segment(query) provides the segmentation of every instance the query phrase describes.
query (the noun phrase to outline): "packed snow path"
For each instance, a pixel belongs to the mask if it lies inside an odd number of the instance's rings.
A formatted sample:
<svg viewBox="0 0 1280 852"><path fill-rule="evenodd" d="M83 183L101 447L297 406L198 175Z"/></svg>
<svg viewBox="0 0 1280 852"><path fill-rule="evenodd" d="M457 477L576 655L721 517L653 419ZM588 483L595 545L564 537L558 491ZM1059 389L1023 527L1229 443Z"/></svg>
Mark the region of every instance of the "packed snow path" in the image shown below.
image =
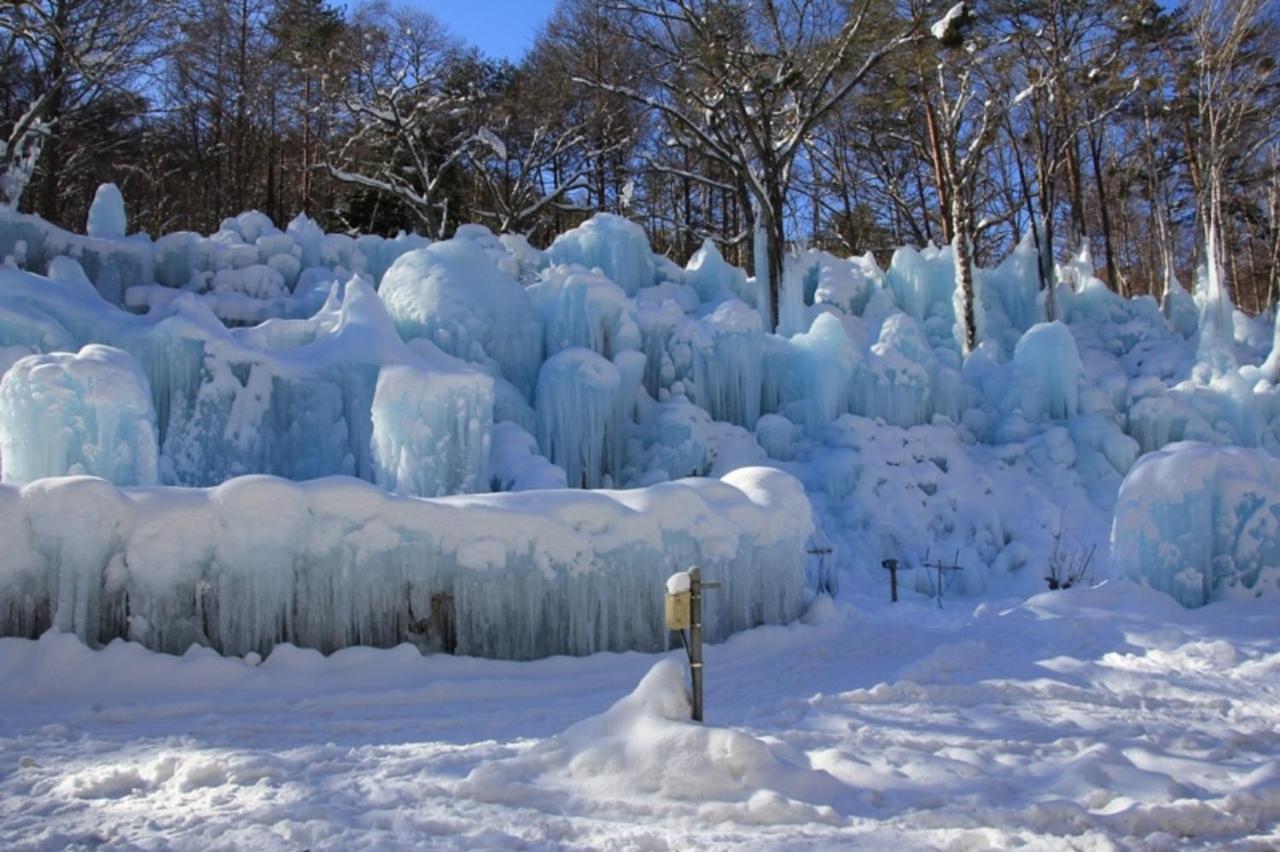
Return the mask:
<svg viewBox="0 0 1280 852"><path fill-rule="evenodd" d="M265 661L220 658L208 649L173 658L120 642L94 652L69 635L0 640L0 848L42 850L76 845L139 848L709 848L740 845L774 848L960 848L1271 847L1280 842L1280 645L1272 609L1228 601L1190 612L1162 594L1118 582L1006 603L950 601L942 611L917 596L892 608L881 600L818 601L803 624L756 629L708 649L707 729L634 712L636 697L589 722L635 688L664 656L629 653L515 663L354 648L330 656L281 646ZM706 771L678 783L642 778L672 736L708 746Z"/></svg>

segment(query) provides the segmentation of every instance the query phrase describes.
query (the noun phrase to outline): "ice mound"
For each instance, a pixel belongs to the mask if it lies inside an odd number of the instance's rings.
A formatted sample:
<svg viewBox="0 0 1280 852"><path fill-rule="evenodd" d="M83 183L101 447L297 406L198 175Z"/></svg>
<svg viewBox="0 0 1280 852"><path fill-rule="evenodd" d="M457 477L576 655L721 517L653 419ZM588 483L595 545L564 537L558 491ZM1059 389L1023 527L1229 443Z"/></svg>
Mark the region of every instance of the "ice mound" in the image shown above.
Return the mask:
<svg viewBox="0 0 1280 852"><path fill-rule="evenodd" d="M646 798L689 805L702 819L755 824L841 821L837 807L853 791L825 771L810 768L800 755L793 756L741 731L690 722L691 705L681 664L669 657L654 665L634 690L600 715L586 719L517 756L479 766L457 785L456 794L481 801L547 807L549 798L567 796L600 809L646 807L636 799Z"/></svg>
<svg viewBox="0 0 1280 852"><path fill-rule="evenodd" d="M514 279L502 272L474 241L454 239L413 251L398 258L383 278L378 292L403 339L426 338L448 354L491 369L532 398L543 353L543 323L524 288Z"/></svg>
<svg viewBox="0 0 1280 852"><path fill-rule="evenodd" d="M127 219L123 196L115 183L103 183L97 188L87 216L86 229L86 236L108 239L119 239L126 236L127 228Z"/></svg>
<svg viewBox="0 0 1280 852"><path fill-rule="evenodd" d="M1060 322L1036 324L1019 339L1014 352L1014 365L1019 374L1022 412L1027 417L1050 419L1064 419L1077 413L1079 406L1079 389L1085 377L1084 367L1070 330Z"/></svg>
<svg viewBox="0 0 1280 852"><path fill-rule="evenodd" d="M744 271L728 263L723 257L713 239L707 238L686 264L683 276L684 283L693 288L702 302L709 303L721 298L739 298L757 308L755 292L749 293L747 277Z"/></svg>
<svg viewBox="0 0 1280 852"><path fill-rule="evenodd" d="M614 214L599 213L576 228L558 236L548 250L548 254L554 264L577 264L589 269L598 268L608 278L619 285L629 296L655 283L656 269L654 258L644 229L639 225Z"/></svg>
<svg viewBox="0 0 1280 852"><path fill-rule="evenodd" d="M334 477L302 483L262 476L239 477L212 489L166 488L118 489L94 477L49 478L18 488L0 484L0 536L6 551L0 563L0 635L36 636L53 626L96 646L125 635L155 650L182 653L194 642L237 656L286 642L327 651L354 645L392 646L404 642L465 654L514 659L625 650L664 650L661 587L671 573L697 563L725 584L703 607L708 642L762 623L784 623L797 618L805 602L803 544L812 527L807 500L797 481L777 470L743 469L718 480L690 480L619 492L549 491L431 499L399 498L356 479Z"/></svg>
<svg viewBox="0 0 1280 852"><path fill-rule="evenodd" d="M388 366L379 371L372 407L374 481L392 493L431 497L488 490L493 401L491 385L469 371L440 369L426 370L412 364Z"/></svg>
<svg viewBox="0 0 1280 852"><path fill-rule="evenodd" d="M57 343L103 343L129 352L140 362L154 410L161 451L160 476L167 484L210 485L245 473L266 473L301 479L348 473L373 481L380 476L398 491L422 487L429 496L454 487L487 488L488 435L495 405L494 379L444 354L425 339L412 349L401 341L378 296L365 281L352 277L311 319L276 321L255 328L229 331L190 292L143 318L108 306L91 288L11 270L0 270L0 347ZM375 424L374 404L382 369L409 366L384 388ZM40 321L27 329L4 321L8 314Z"/></svg>
<svg viewBox="0 0 1280 852"><path fill-rule="evenodd" d="M43 477L82 474L102 477L122 485L150 485L158 481L158 448L156 417L145 376L136 360L126 352L104 345L87 345L77 353L62 352L19 359L0 380L0 455L3 459L3 480L23 484Z"/></svg>
<svg viewBox="0 0 1280 852"><path fill-rule="evenodd" d="M1280 459L1262 452L1185 441L1140 458L1120 488L1112 531L1112 561L1114 570L1169 594L1188 607L1199 607L1218 599L1280 594Z"/></svg>

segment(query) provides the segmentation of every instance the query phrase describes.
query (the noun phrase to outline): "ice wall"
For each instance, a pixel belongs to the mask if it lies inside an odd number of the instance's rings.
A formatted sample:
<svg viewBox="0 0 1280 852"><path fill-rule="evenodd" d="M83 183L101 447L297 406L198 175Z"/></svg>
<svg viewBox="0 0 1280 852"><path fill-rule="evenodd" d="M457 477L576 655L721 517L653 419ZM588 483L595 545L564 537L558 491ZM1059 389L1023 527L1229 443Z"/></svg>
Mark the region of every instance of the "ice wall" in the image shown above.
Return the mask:
<svg viewBox="0 0 1280 852"><path fill-rule="evenodd" d="M551 355L571 347L589 348L608 359L622 351L640 349L641 336L634 317L634 307L621 288L604 276L577 266L557 266L545 271L537 282L526 290L544 319L546 353Z"/></svg>
<svg viewBox="0 0 1280 852"><path fill-rule="evenodd" d="M563 350L547 360L539 375L536 395L537 439L549 459L566 471L568 482L572 487L599 488L607 482L615 484L622 465L623 424L620 397L623 391L623 376L613 363L588 349L578 347Z"/></svg>
<svg viewBox="0 0 1280 852"><path fill-rule="evenodd" d="M392 497L357 479L333 478L303 483L258 476L239 478L209 490L166 488L121 490L92 478L46 479L21 488L0 485L0 529L7 555L0 565L0 635L35 636L52 626L98 646L124 635L158 650L181 654L193 641L229 654L264 653L281 641L329 651L355 644L388 646L407 641L466 654L517 659L631 649L656 652L667 645L661 605L666 577L695 563L724 586L704 600L704 628L707 641L719 641L737 630L795 619L803 608L804 542L811 529L808 503L797 481L777 470L738 469L721 480L690 480L626 492L560 491L427 500Z"/></svg>
<svg viewBox="0 0 1280 852"><path fill-rule="evenodd" d="M707 342L694 350L696 401L710 412L713 418L753 428L761 413L761 395L763 384L763 364L764 334L759 312L740 301L733 299L721 303L712 314L701 321Z"/></svg>
<svg viewBox="0 0 1280 852"><path fill-rule="evenodd" d="M160 480L172 484L209 485L246 473L268 473L300 480L339 473L388 482L399 491L423 488L428 496L449 488L487 488L487 436L493 420L494 380L443 354L426 340L414 349L401 342L376 292L355 277L319 313L307 320L278 321L252 329L229 331L191 294L184 294L162 310L142 317L117 310L72 278L45 278L11 270L0 270L0 347L34 343L31 333L2 320L7 312L32 317L76 344L103 343L130 352L143 367L154 408L161 449ZM396 366L410 367L394 381L399 393L384 392L376 427L372 412L381 370Z"/></svg>
<svg viewBox="0 0 1280 852"><path fill-rule="evenodd" d="M48 476L83 474L102 477L121 485L154 485L158 480L158 446L156 418L147 382L137 361L126 352L102 345L87 345L77 353L62 352L29 356L14 363L0 382L0 455L3 459L3 480L20 484Z"/></svg>
<svg viewBox="0 0 1280 852"><path fill-rule="evenodd" d="M1280 593L1280 459L1258 451L1184 441L1142 457L1123 482L1117 502L1111 542L1113 570L1171 595L1186 607L1196 607L1227 597L1252 597Z"/></svg>
<svg viewBox="0 0 1280 852"><path fill-rule="evenodd" d="M74 234L51 224L36 216L0 210L0 260L11 256L20 268L44 272L55 257L62 255L76 259L104 298L116 305L123 305L125 290L132 285L149 283L153 280L151 244L145 239L108 239Z"/></svg>

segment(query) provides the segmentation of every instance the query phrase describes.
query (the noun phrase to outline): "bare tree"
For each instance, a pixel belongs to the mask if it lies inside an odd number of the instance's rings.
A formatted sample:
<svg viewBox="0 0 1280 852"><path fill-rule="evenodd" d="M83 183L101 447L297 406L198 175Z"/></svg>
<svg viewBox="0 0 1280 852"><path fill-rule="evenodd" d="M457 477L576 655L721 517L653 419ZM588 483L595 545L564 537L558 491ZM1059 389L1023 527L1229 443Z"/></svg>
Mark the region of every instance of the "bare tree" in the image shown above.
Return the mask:
<svg viewBox="0 0 1280 852"><path fill-rule="evenodd" d="M65 155L63 143L66 130L106 95L129 88L161 51L153 37L172 9L169 0L26 0L22 2L0 4L0 30L7 42L1 54L7 62L21 63L30 84L25 105L6 127L0 123L0 204L16 208L38 164L45 175L41 211L49 220L59 218L58 198Z"/></svg>
<svg viewBox="0 0 1280 852"><path fill-rule="evenodd" d="M657 86L652 92L589 77L577 78L580 83L628 96L661 115L675 141L723 167L749 206L755 242L756 276L766 284L773 323L777 323L785 241L787 197L796 160L815 125L860 84L881 59L916 36L915 23L902 24L890 34L869 44L868 33L881 7L866 0L851 5L810 0L785 4L766 0L630 0L617 5L632 18L630 36L645 48L655 67ZM688 172L689 180L706 181L705 175Z"/></svg>
<svg viewBox="0 0 1280 852"><path fill-rule="evenodd" d="M1235 163L1248 162L1264 153L1280 135L1280 123L1274 119L1275 104L1262 96L1275 87L1277 72L1274 31L1269 38L1261 37L1268 20L1266 0L1202 0L1192 7L1192 31L1196 53L1195 85L1197 130L1193 162L1198 173L1198 216L1203 237L1206 295L1212 308L1205 313L1205 321L1217 326L1221 335L1231 322L1232 301L1224 280L1223 253L1227 175Z"/></svg>

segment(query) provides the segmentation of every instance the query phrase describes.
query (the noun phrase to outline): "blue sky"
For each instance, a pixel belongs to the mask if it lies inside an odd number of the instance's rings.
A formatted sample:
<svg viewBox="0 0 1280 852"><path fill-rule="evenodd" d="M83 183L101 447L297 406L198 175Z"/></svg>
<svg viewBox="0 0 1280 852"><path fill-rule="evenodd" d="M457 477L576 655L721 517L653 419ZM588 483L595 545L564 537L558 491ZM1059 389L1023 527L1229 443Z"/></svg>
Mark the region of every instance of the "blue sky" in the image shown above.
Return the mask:
<svg viewBox="0 0 1280 852"><path fill-rule="evenodd" d="M491 56L518 60L532 44L535 33L553 9L556 0L405 0L407 4L423 9L447 24L454 33Z"/></svg>

